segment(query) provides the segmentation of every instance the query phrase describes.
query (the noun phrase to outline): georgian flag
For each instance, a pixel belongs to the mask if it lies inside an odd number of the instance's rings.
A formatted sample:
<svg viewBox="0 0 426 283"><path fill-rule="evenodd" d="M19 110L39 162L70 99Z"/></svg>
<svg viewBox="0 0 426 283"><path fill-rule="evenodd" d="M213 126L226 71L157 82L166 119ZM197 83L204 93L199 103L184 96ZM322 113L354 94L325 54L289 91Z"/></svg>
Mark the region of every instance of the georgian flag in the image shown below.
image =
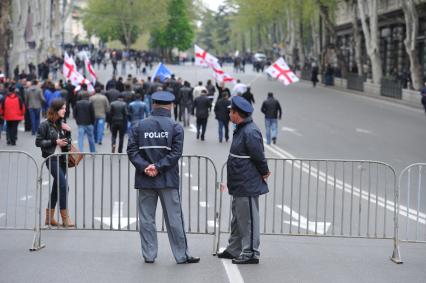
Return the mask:
<svg viewBox="0 0 426 283"><path fill-rule="evenodd" d="M92 67L90 60L87 55L88 54L85 54L84 59L86 69L89 73L92 79L93 84L95 84L96 80L97 80L97 76Z"/></svg>
<svg viewBox="0 0 426 283"><path fill-rule="evenodd" d="M291 70L285 61L281 56L277 61L273 63L270 67L265 70L265 72L272 76L274 78L284 83L284 85L289 85L291 84L299 81L299 79Z"/></svg>
<svg viewBox="0 0 426 283"><path fill-rule="evenodd" d="M216 81L221 82L231 82L235 81L235 79L227 73L223 71L223 70L219 64L220 63L216 62L210 66L214 74Z"/></svg>
<svg viewBox="0 0 426 283"><path fill-rule="evenodd" d="M218 62L219 60L214 56L204 50L197 45L194 45L195 61L195 65L202 66L207 66L211 67L213 65L218 64Z"/></svg>
<svg viewBox="0 0 426 283"><path fill-rule="evenodd" d="M71 57L65 52L64 57L63 71L63 75L67 81L70 80L72 84L78 88L80 88L83 83L87 85L88 87L88 91L93 94L94 90L94 89L92 85L89 80L88 80L82 75L77 71L77 68L74 59Z"/></svg>

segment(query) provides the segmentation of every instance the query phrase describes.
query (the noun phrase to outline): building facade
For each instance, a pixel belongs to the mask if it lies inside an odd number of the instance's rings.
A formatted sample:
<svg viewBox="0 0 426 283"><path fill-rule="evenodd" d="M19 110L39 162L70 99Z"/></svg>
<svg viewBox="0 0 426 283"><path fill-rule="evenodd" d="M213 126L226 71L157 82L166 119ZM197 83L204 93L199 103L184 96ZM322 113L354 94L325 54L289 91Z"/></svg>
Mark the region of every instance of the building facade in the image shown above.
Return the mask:
<svg viewBox="0 0 426 283"><path fill-rule="evenodd" d="M393 79L400 79L405 87L409 80L410 72L410 63L406 51L404 43L405 37L406 25L403 11L401 7L401 0L378 0L378 22L380 41L379 47L382 61L383 75ZM361 38L361 54L362 66L357 66L355 56L355 46L353 38L352 12L346 1L339 1L337 4L336 15L335 13L337 32L337 44L344 54L346 66L350 72L356 72L361 67L363 72L367 78L371 78L371 66L367 55L361 23L358 18L358 27ZM426 0L419 0L417 6L417 11L419 15L419 30L416 44L418 53L418 59L422 67L422 73L425 80L426 78Z"/></svg>

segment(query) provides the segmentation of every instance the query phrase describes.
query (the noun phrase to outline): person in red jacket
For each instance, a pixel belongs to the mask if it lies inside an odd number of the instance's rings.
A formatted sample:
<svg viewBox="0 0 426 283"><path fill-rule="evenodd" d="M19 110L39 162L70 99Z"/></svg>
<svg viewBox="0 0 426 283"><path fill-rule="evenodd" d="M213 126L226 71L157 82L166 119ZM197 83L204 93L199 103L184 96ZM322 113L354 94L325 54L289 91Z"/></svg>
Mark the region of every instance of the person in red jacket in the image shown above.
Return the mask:
<svg viewBox="0 0 426 283"><path fill-rule="evenodd" d="M3 117L6 122L7 128L7 145L16 145L18 124L24 119L25 111L25 107L23 102L20 97L16 94L15 89L15 85L10 85L8 89L8 94L3 100L0 109L0 113Z"/></svg>

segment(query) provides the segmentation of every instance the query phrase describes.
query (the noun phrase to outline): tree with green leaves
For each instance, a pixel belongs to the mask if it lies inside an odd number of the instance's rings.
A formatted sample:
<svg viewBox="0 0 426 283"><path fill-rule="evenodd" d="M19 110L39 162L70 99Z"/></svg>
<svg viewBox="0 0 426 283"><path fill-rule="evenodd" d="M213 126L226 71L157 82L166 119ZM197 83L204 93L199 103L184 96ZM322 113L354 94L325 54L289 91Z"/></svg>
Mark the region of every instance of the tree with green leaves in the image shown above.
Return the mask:
<svg viewBox="0 0 426 283"><path fill-rule="evenodd" d="M180 51L186 50L192 46L194 37L194 31L188 15L188 11L186 1L182 0L169 0L167 11L167 24L164 26L158 26L152 30L151 35L150 46L159 50L162 55L170 60L172 59L172 49L176 48Z"/></svg>
<svg viewBox="0 0 426 283"><path fill-rule="evenodd" d="M154 27L163 24L167 19L164 12L167 4L167 0L89 0L83 18L83 24L85 29L89 35L95 35L105 42L113 40L119 40L128 50L131 44L135 43L139 36L144 32L150 31Z"/></svg>

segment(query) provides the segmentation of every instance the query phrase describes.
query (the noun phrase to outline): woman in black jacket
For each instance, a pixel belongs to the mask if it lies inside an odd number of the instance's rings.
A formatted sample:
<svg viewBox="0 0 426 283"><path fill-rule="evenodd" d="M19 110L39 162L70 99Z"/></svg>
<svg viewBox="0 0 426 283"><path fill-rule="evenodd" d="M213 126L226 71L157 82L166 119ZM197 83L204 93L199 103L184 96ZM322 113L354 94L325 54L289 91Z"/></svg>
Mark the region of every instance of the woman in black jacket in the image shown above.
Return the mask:
<svg viewBox="0 0 426 283"><path fill-rule="evenodd" d="M66 111L66 102L63 98L53 100L50 107L47 112L47 120L41 123L36 136L36 146L41 148L42 156L46 158L53 154L58 154L69 151L71 132L71 128L66 124L63 121ZM68 227L74 227L74 224L71 222L67 208L67 200L68 186L66 178L67 168L65 155L58 157L59 156L50 157L46 164L53 178L53 183L48 206L46 210L46 216L45 225L58 226L58 223L54 217L55 208L58 196L57 197L59 187L59 204L61 217L63 222L63 226Z"/></svg>

